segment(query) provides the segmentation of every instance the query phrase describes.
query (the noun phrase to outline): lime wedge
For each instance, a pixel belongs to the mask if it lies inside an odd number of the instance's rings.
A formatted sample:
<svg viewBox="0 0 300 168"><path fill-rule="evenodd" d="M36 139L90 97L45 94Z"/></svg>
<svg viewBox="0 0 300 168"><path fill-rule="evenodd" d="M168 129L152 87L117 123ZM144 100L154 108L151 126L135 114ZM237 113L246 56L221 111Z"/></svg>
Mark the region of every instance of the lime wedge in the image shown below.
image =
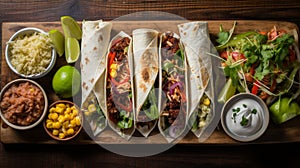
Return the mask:
<svg viewBox="0 0 300 168"><path fill-rule="evenodd" d="M218 102L223 103L225 103L228 99L234 95L236 91L236 87L234 86L233 86L231 78L230 77L222 89L218 97Z"/></svg>
<svg viewBox="0 0 300 168"><path fill-rule="evenodd" d="M79 42L76 38L70 37L66 37L65 42L65 56L67 63L73 63L77 61L79 57L80 53L80 47Z"/></svg>
<svg viewBox="0 0 300 168"><path fill-rule="evenodd" d="M68 16L62 16L61 18L61 22L65 37L72 37L78 39L76 40L80 40L82 36L82 31L79 25L72 17Z"/></svg>
<svg viewBox="0 0 300 168"><path fill-rule="evenodd" d="M53 44L56 51L60 57L64 54L64 50L65 48L64 43L65 39L63 34L59 31L55 29L53 29L48 32L48 33L51 40Z"/></svg>

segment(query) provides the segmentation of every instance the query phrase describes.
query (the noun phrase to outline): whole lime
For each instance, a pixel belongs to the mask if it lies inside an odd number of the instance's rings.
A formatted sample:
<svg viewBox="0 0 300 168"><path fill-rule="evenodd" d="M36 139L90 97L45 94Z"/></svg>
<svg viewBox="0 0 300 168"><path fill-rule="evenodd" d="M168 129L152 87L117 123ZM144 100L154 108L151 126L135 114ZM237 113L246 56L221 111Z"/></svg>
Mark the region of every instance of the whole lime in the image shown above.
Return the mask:
<svg viewBox="0 0 300 168"><path fill-rule="evenodd" d="M81 76L79 72L74 66L69 65L65 65L61 67L60 67L55 74L52 80L52 86L55 93L59 96L63 98L69 98L76 95L79 92L81 83Z"/></svg>

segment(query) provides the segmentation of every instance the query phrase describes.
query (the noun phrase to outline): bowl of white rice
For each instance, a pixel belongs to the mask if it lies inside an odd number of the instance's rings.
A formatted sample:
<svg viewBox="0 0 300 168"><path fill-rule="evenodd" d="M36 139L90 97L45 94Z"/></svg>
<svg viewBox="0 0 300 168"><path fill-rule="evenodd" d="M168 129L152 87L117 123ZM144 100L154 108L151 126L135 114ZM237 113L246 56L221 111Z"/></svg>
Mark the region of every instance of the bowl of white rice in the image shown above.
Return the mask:
<svg viewBox="0 0 300 168"><path fill-rule="evenodd" d="M36 79L44 76L51 71L56 61L56 52L47 33L39 28L29 27L21 29L14 33L6 44L5 53L6 62L11 70L15 73L22 77Z"/></svg>

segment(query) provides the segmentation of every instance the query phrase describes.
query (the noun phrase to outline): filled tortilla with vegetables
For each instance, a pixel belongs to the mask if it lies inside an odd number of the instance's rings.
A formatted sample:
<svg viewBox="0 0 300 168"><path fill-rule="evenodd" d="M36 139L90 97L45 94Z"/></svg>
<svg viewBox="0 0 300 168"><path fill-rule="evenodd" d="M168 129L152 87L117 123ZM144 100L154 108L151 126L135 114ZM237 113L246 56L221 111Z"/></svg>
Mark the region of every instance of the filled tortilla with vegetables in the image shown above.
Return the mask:
<svg viewBox="0 0 300 168"><path fill-rule="evenodd" d="M158 61L158 31L151 29L137 29L133 31L133 49L134 71L134 90L135 94L136 114L136 128L144 137L148 137L148 136L155 127L157 123L159 114L158 109Z"/></svg>
<svg viewBox="0 0 300 168"><path fill-rule="evenodd" d="M110 43L107 58L107 75L106 79L107 109L108 122L112 129L122 137L129 140L134 132L135 128L134 122L135 114L134 102L133 77L133 73L132 48L132 38L124 32L122 31L114 37Z"/></svg>
<svg viewBox="0 0 300 168"><path fill-rule="evenodd" d="M189 119L189 127L194 134L203 142L213 131L217 125L219 118L220 120L221 105L216 101L215 92L221 87L215 87L215 83L214 74L218 73L217 70L214 73L212 70L213 63L212 58L208 53L212 52L212 48L214 48L209 38L207 23L208 22L197 21L193 22L190 22L178 25L178 28L180 33L180 37L182 41L186 55L187 62L188 79L189 96L190 104L188 107ZM225 82L225 78L220 71L219 74L218 81L219 85L223 85Z"/></svg>
<svg viewBox="0 0 300 168"><path fill-rule="evenodd" d="M85 115L84 115L89 124L93 135L95 136L99 134L106 127L107 123L105 116L106 114L105 89L105 77L106 67L105 65L107 48L109 44L111 28L112 28L112 24L108 22L104 22L101 20L97 20L95 21L83 21L82 24L81 56L81 72L82 96L81 107Z"/></svg>
<svg viewBox="0 0 300 168"><path fill-rule="evenodd" d="M160 94L160 105L159 103L160 110L160 114L158 126L161 133L166 139L169 143L177 139L185 132L187 117L187 99L186 78L187 74L186 69L186 60L179 36L173 32L164 32L160 37L159 57L160 71L160 78L162 90Z"/></svg>

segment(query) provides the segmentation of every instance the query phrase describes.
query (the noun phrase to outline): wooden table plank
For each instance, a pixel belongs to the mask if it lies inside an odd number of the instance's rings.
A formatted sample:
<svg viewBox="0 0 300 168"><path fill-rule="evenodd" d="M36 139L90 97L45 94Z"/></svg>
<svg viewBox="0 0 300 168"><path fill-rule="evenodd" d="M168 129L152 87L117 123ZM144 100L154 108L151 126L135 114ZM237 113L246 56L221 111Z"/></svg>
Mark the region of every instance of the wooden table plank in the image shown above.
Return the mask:
<svg viewBox="0 0 300 168"><path fill-rule="evenodd" d="M46 135L41 125L31 130L25 131L17 131L7 127L2 123L0 130L0 139L2 143L7 144L23 143L42 144L96 144L94 143L103 144L149 144L166 143L166 142L156 128L148 139L143 138L136 132L130 141L124 140L109 129L105 130L98 138L97 136L93 142L86 132L87 131L82 131L80 135L74 140L67 142L57 142ZM14 32L23 27L27 27L31 26L40 28L46 31L55 28L61 30L60 23L58 22L6 22L2 24L2 50L1 73L1 88L9 81L18 77L10 71L5 61L4 53L5 51L5 44ZM282 143L287 142L300 142L300 129L298 125L300 118L296 117L297 118L280 125L275 125L271 122L265 134L257 140L249 143L254 144ZM136 28L153 28L161 32L169 30L177 32L177 25L180 23L189 22L186 20L182 20L178 21L112 21L113 24L112 37L121 30L123 30L129 34ZM299 32L297 25L293 23L289 22L276 21L238 20L237 22L236 33L251 30L270 30L274 26L288 30L290 32L293 30ZM221 145L244 144L233 140L225 134L220 124L209 138L205 141L201 142L190 132L181 140L177 143L182 144L216 144ZM49 103L59 99L53 92L51 84L51 80L56 70L62 65L67 64L62 56L61 58L58 58L57 63L49 75L37 80L47 92L49 96ZM226 29L232 28L233 20L222 21L220 20L214 21L208 20L209 31L212 38L218 33L220 24ZM49 82L43 82L44 80Z"/></svg>

